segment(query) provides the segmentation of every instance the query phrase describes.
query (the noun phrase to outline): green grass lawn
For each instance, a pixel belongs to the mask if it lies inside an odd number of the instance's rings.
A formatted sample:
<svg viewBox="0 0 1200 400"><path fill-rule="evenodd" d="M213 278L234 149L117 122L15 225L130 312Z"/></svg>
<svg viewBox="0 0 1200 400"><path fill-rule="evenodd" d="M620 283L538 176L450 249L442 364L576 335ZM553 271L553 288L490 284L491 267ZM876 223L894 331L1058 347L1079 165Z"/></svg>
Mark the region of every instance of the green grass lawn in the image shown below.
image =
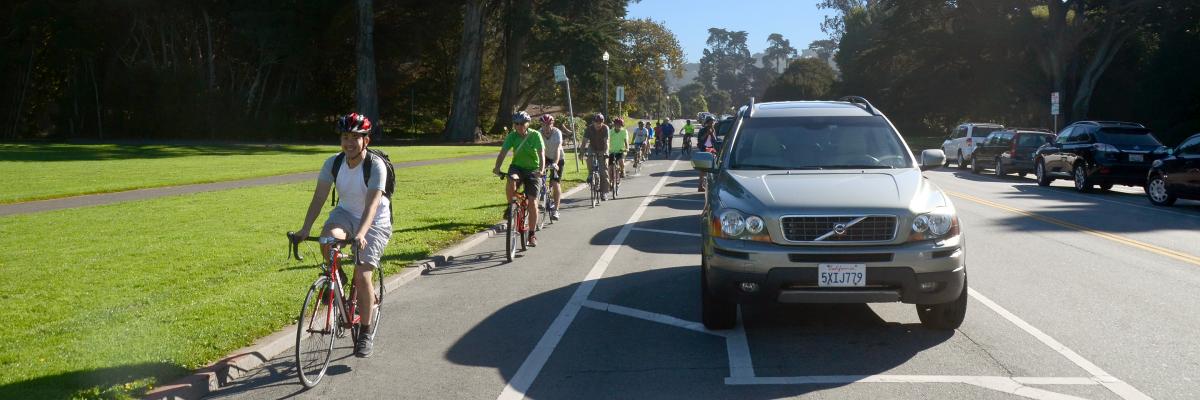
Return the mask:
<svg viewBox="0 0 1200 400"><path fill-rule="evenodd" d="M303 182L196 194L0 218L0 234L10 246L0 263L0 273L10 282L0 296L5 305L0 311L0 344L0 399L137 396L292 323L307 286L317 275L315 245L309 245L304 263L286 259L285 231L299 229L314 184ZM493 160L479 160L407 169L397 175L394 235L383 259L388 274L502 219L503 185L491 172ZM577 184L585 174L575 172L568 159L568 180Z"/></svg>
<svg viewBox="0 0 1200 400"><path fill-rule="evenodd" d="M250 146L170 146L73 145L57 144L48 145L0 144L0 187L7 188L0 192L0 204L87 194L186 184L204 183L318 170L325 159L340 150L337 146L300 146L296 145ZM396 162L457 157L498 152L497 146L407 146L403 147L381 147Z"/></svg>

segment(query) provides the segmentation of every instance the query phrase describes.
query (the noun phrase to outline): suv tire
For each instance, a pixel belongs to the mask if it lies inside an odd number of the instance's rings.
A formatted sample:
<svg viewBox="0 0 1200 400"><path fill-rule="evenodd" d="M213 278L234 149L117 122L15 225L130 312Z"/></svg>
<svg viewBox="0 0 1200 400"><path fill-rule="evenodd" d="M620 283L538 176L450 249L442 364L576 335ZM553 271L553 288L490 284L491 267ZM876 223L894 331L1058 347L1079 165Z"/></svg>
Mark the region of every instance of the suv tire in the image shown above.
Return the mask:
<svg viewBox="0 0 1200 400"><path fill-rule="evenodd" d="M1159 174L1155 174L1149 179L1146 187L1147 193L1147 197L1153 205L1160 206L1173 206L1178 197L1168 191L1165 179Z"/></svg>
<svg viewBox="0 0 1200 400"><path fill-rule="evenodd" d="M1054 179L1049 177L1045 171L1044 160L1038 160L1035 169L1035 175L1038 185L1043 187L1048 186L1052 183Z"/></svg>
<svg viewBox="0 0 1200 400"><path fill-rule="evenodd" d="M946 303L931 305L916 305L917 312L922 325L927 329L936 330L953 330L959 328L964 320L967 306L968 287L965 278L963 287L959 297L950 302Z"/></svg>
<svg viewBox="0 0 1200 400"><path fill-rule="evenodd" d="M961 151L962 150L960 150L957 155L956 161L958 170L959 169L966 169L967 167L967 163Z"/></svg>
<svg viewBox="0 0 1200 400"><path fill-rule="evenodd" d="M975 174L979 174L982 170L975 155L973 155L970 162L971 166L971 171Z"/></svg>
<svg viewBox="0 0 1200 400"><path fill-rule="evenodd" d="M996 177L1004 177L1007 173L1003 167L1002 161L999 157L995 161L994 172Z"/></svg>
<svg viewBox="0 0 1200 400"><path fill-rule="evenodd" d="M1093 190L1094 184L1088 179L1085 166L1082 162L1075 165L1073 172L1073 179L1075 188L1078 192L1085 193L1091 192Z"/></svg>
<svg viewBox="0 0 1200 400"><path fill-rule="evenodd" d="M714 330L721 330L730 329L736 326L737 320L737 306L735 303L720 299L710 294L706 275L707 267L707 262L702 259L701 274L701 290L702 322L707 329Z"/></svg>

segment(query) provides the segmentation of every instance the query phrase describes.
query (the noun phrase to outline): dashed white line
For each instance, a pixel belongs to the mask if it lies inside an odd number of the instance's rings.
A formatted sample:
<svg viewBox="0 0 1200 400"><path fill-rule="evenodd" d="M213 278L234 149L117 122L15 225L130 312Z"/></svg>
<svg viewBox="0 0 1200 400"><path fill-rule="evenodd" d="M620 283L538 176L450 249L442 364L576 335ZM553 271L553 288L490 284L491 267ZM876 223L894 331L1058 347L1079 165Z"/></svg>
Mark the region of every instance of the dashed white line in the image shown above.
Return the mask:
<svg viewBox="0 0 1200 400"><path fill-rule="evenodd" d="M707 330L700 322L688 321L671 316L631 308L608 303L587 300L582 305L585 307L601 311L609 312L625 316L649 321L685 329L722 337L728 336L722 332Z"/></svg>
<svg viewBox="0 0 1200 400"><path fill-rule="evenodd" d="M586 301L597 281L604 273L614 257L624 244L625 240L654 197L664 186L669 174L664 174L660 180L630 217L605 250L569 300L499 395L497 400L508 400L523 399L534 381ZM673 170L679 160L674 160L668 168L668 172Z"/></svg>

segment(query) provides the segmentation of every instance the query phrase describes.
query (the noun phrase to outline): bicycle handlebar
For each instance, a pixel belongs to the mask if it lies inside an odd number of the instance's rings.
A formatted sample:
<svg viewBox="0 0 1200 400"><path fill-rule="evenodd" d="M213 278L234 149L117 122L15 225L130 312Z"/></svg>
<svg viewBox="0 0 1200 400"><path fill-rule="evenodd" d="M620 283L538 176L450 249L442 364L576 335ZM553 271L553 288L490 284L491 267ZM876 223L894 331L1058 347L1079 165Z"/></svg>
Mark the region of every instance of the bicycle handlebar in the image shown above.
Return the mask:
<svg viewBox="0 0 1200 400"><path fill-rule="evenodd" d="M290 231L286 233L289 242L290 252L290 256L299 261L303 261L303 257L299 254L299 243L305 241L311 241L320 243L322 238L315 236L300 237L294 232ZM348 245L356 246L352 239L336 239L330 238L332 241L328 243L339 247ZM356 263L357 265L357 250L355 253Z"/></svg>

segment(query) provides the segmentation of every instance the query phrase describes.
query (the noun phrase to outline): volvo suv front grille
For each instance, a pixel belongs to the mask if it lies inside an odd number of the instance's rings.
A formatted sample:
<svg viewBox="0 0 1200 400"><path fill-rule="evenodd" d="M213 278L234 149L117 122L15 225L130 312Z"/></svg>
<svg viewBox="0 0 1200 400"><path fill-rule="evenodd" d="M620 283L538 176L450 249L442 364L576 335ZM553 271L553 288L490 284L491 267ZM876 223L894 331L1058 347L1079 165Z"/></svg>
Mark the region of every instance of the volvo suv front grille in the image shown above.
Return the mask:
<svg viewBox="0 0 1200 400"><path fill-rule="evenodd" d="M789 216L781 218L782 230L786 239L793 242L880 242L893 240L896 234L897 220L896 216L868 215L857 216Z"/></svg>

